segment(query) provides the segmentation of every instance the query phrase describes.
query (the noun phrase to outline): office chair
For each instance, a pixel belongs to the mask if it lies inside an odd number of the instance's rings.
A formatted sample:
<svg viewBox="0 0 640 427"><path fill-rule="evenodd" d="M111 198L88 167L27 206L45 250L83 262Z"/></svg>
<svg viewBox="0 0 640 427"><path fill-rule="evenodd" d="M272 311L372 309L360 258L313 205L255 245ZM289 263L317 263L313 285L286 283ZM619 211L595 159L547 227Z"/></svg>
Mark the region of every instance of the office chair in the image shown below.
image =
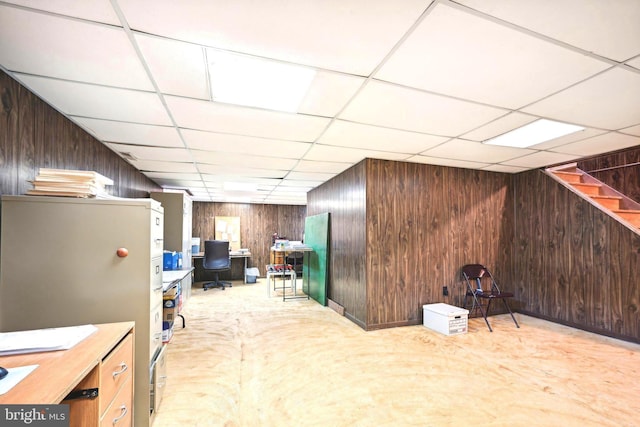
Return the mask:
<svg viewBox="0 0 640 427"><path fill-rule="evenodd" d="M461 271L467 287L463 303L463 307L467 309L468 298L471 298L472 305L470 311L476 310L480 311L488 327L490 332L493 332L487 318L492 300L501 300L518 328L520 328L506 300L514 297L514 293L501 291L489 270L485 265L477 264L468 264L463 266ZM483 288L483 282L485 285L488 281L488 285Z"/></svg>
<svg viewBox="0 0 640 427"><path fill-rule="evenodd" d="M226 286L232 287L231 282L221 281L219 278L219 273L223 271L227 271L231 270L231 260L229 250L229 242L220 240L208 240L204 242L204 254L203 269L215 272L215 281L213 282L204 283L203 288L205 291L211 288L218 287L224 290Z"/></svg>

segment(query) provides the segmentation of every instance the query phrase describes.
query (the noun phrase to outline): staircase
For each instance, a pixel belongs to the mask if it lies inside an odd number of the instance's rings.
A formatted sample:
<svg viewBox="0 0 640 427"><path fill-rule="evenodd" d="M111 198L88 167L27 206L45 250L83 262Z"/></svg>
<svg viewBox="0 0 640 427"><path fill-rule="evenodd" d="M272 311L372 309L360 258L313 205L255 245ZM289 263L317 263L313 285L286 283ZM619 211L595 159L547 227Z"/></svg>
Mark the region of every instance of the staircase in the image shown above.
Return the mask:
<svg viewBox="0 0 640 427"><path fill-rule="evenodd" d="M640 204L577 168L576 163L553 168L546 170L547 174L555 178L574 190L585 198L592 201L597 205L637 232L640 231Z"/></svg>

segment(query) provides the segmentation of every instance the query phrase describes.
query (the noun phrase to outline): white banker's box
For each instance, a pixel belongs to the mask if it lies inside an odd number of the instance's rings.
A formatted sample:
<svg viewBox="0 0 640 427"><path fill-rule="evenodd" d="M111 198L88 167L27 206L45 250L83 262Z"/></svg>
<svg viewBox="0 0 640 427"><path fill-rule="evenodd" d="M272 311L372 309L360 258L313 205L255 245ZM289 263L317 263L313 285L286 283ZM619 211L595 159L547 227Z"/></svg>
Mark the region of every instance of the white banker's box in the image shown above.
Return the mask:
<svg viewBox="0 0 640 427"><path fill-rule="evenodd" d="M446 335L453 335L466 333L468 326L468 315L469 311L465 309L443 303L429 304L423 306L423 323L426 327Z"/></svg>

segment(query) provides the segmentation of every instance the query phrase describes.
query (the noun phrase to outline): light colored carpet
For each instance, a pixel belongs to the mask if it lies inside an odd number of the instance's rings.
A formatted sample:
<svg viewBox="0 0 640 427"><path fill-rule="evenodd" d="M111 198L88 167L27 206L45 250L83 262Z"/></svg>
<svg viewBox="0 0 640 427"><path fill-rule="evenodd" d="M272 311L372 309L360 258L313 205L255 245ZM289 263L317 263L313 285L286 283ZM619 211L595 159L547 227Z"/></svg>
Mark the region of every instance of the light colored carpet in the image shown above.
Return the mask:
<svg viewBox="0 0 640 427"><path fill-rule="evenodd" d="M199 426L457 426L640 426L640 346L596 335L525 316L516 315L522 327L517 330L509 317L502 315L489 318L495 331L490 334L482 319L469 319L469 333L447 337L420 325L366 332L345 318L311 300L284 301L280 298L267 296L265 278L250 286L235 281L232 289L203 291L194 285L192 297L185 306L186 329L177 328L168 348L168 379L164 397L153 427Z"/></svg>

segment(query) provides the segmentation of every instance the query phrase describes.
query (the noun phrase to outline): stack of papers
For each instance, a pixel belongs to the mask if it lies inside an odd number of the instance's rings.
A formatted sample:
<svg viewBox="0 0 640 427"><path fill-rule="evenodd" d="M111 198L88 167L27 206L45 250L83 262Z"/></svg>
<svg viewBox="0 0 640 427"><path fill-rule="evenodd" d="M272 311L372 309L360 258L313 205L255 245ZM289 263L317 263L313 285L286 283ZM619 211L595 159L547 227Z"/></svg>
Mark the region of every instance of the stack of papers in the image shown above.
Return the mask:
<svg viewBox="0 0 640 427"><path fill-rule="evenodd" d="M93 325L82 325L80 326L64 327L2 333L0 333L0 356L29 353L63 350L69 349L96 331L98 329Z"/></svg>
<svg viewBox="0 0 640 427"><path fill-rule="evenodd" d="M27 195L41 195L58 196L86 198L90 197L99 198L110 198L105 187L113 185L113 180L93 171L67 170L58 169L40 168L39 173L33 181L30 181L34 188L27 191Z"/></svg>

